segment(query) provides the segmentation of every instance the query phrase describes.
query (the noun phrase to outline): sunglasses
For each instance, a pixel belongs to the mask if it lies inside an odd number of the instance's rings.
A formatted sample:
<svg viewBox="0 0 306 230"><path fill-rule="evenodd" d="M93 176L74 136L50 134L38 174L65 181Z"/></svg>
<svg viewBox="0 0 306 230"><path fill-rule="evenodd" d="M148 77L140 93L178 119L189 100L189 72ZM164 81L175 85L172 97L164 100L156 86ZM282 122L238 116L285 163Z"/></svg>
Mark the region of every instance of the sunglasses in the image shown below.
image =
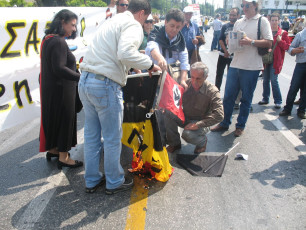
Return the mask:
<svg viewBox="0 0 306 230"><path fill-rule="evenodd" d="M120 3L122 4L118 4L122 7L124 7L124 6L128 7L129 5L130 4L126 4Z"/></svg>
<svg viewBox="0 0 306 230"><path fill-rule="evenodd" d="M248 9L250 6L250 4L241 4L241 8L247 7L246 8Z"/></svg>
<svg viewBox="0 0 306 230"><path fill-rule="evenodd" d="M146 20L145 23L153 23L153 20Z"/></svg>

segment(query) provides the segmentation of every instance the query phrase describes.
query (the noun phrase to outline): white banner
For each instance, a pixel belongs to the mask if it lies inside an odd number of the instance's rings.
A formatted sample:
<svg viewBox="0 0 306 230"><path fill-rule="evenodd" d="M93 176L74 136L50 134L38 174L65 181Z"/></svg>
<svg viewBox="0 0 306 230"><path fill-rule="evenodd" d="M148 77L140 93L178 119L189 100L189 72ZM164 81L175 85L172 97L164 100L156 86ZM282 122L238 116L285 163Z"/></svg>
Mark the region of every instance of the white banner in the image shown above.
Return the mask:
<svg viewBox="0 0 306 230"><path fill-rule="evenodd" d="M0 131L21 123L31 120L36 117L40 116L40 102L39 83L38 81L40 69L40 46L46 25L51 22L55 14L65 8L59 7L8 8L0 7L0 81ZM76 57L77 61L84 55L87 45L90 41L93 34L104 21L114 15L114 9L103 8L99 7L65 7L78 15L78 34L76 40L66 40L71 49L76 49L73 52Z"/></svg>

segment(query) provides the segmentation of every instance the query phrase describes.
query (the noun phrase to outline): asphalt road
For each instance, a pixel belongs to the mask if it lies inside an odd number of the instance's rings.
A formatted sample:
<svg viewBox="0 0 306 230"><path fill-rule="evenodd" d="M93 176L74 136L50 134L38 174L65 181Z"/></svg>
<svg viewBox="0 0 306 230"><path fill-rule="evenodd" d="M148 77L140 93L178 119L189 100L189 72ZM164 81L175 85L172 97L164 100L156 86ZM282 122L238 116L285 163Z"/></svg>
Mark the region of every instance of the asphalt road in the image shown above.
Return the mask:
<svg viewBox="0 0 306 230"><path fill-rule="evenodd" d="M110 196L104 195L104 188L100 188L95 194L84 194L84 168L60 171L56 168L56 161L47 162L44 153L38 153L38 137L40 120L36 119L0 133L0 229L244 229L306 229L306 127L306 120L299 119L296 115L296 105L288 118L278 117L279 110L275 109L272 104L261 106L257 104L262 98L262 79L259 78L253 101L253 111L249 117L244 135L238 138L234 137L234 123L236 122L237 112L233 114L233 125L224 133L209 133L207 151L201 155L221 155L240 142L230 153L222 177L194 177L176 163L176 155L182 153L193 153L194 146L185 144L181 150L169 155L174 172L167 184L135 177L134 190ZM208 65L210 71L208 80L214 83L218 51L210 52L212 33L211 28L205 35L207 44L201 48L202 61ZM295 58L286 54L284 66L279 78L283 101L286 97L295 64ZM78 137L79 145L70 152L74 159L83 159L83 135L84 113L78 115ZM125 148L122 154L122 163L125 169L130 168L131 152ZM248 154L249 160L235 160L236 153ZM223 97L226 78L224 78L221 91Z"/></svg>

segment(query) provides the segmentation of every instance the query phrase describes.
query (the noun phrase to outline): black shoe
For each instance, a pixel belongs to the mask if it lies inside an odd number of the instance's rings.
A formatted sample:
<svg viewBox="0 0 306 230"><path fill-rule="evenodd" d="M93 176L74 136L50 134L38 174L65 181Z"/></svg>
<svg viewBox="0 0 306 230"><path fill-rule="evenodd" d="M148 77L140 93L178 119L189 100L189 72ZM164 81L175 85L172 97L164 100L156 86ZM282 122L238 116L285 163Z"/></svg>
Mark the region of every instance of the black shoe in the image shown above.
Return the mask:
<svg viewBox="0 0 306 230"><path fill-rule="evenodd" d="M81 161L79 161L75 160L75 164L71 165L72 164L67 164L60 161L58 161L58 169L62 169L62 167L75 168L83 166L83 162Z"/></svg>
<svg viewBox="0 0 306 230"><path fill-rule="evenodd" d="M302 119L306 119L306 115L305 112L299 112L298 111L297 116Z"/></svg>
<svg viewBox="0 0 306 230"><path fill-rule="evenodd" d="M258 104L260 105L264 105L269 104L269 102L262 100L263 101L259 101Z"/></svg>
<svg viewBox="0 0 306 230"><path fill-rule="evenodd" d="M300 101L300 99L296 101L295 100L293 104L295 105L299 105Z"/></svg>
<svg viewBox="0 0 306 230"><path fill-rule="evenodd" d="M54 154L50 152L48 152L47 151L46 156L47 161L51 161L51 158L55 158L53 157L58 158L59 158L59 154Z"/></svg>
<svg viewBox="0 0 306 230"><path fill-rule="evenodd" d="M128 190L132 188L134 183L133 184L133 179L131 178L125 177L125 180L123 184L117 188L113 189L107 189L106 187L105 193L108 195L116 194L116 193Z"/></svg>
<svg viewBox="0 0 306 230"><path fill-rule="evenodd" d="M50 152L48 152L47 151L46 156L47 161L51 161L51 158L59 158L59 154L54 154ZM70 154L68 151L68 155L70 158Z"/></svg>
<svg viewBox="0 0 306 230"><path fill-rule="evenodd" d="M279 116L287 116L291 115L291 112L288 111L284 109L283 111L279 113Z"/></svg>
<svg viewBox="0 0 306 230"><path fill-rule="evenodd" d="M217 125L215 127L211 128L210 127L210 131L215 132L223 132L228 130L228 127L224 127L219 124Z"/></svg>
<svg viewBox="0 0 306 230"><path fill-rule="evenodd" d="M106 180L105 175L103 175L100 182L95 186L90 188L86 187L85 190L86 193L93 193L100 187L105 184Z"/></svg>

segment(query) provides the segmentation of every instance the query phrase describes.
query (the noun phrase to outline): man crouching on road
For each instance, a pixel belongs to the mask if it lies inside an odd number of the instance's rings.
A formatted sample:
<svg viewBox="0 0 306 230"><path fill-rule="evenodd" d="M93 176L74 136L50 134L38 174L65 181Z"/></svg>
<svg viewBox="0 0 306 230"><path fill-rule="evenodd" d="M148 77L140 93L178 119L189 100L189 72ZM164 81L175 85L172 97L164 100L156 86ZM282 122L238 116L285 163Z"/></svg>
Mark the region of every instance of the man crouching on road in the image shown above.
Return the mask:
<svg viewBox="0 0 306 230"><path fill-rule="evenodd" d="M206 151L207 139L206 135L210 129L209 127L218 123L223 120L224 115L223 110L222 102L218 88L206 80L208 76L208 68L203 62L196 62L191 67L191 79L186 80L187 87L183 95L183 110L186 122L182 125L180 124L168 114L164 115L168 144L167 151L171 153L181 148L181 144L180 135L178 131L178 126L185 127L181 137L188 143L196 145L194 153L198 154Z"/></svg>
<svg viewBox="0 0 306 230"><path fill-rule="evenodd" d="M125 86L127 79L127 72L130 68L143 69L148 69L149 73L161 70L158 66L154 65L148 56L142 54L138 51L143 39L143 31L142 26L151 12L151 7L148 0L134 0L130 1L128 10L115 16L104 22L94 36L81 65L82 73L79 84L79 92L80 98L83 104L85 114L84 137L84 147L86 192L91 193L95 192L97 188L106 182L106 188L105 193L109 195L133 188L133 179L124 176L124 171L120 163L122 130L123 114L123 102L122 87ZM102 149L104 152L104 166L105 176L100 172L99 167ZM104 142L100 143L102 135Z"/></svg>

